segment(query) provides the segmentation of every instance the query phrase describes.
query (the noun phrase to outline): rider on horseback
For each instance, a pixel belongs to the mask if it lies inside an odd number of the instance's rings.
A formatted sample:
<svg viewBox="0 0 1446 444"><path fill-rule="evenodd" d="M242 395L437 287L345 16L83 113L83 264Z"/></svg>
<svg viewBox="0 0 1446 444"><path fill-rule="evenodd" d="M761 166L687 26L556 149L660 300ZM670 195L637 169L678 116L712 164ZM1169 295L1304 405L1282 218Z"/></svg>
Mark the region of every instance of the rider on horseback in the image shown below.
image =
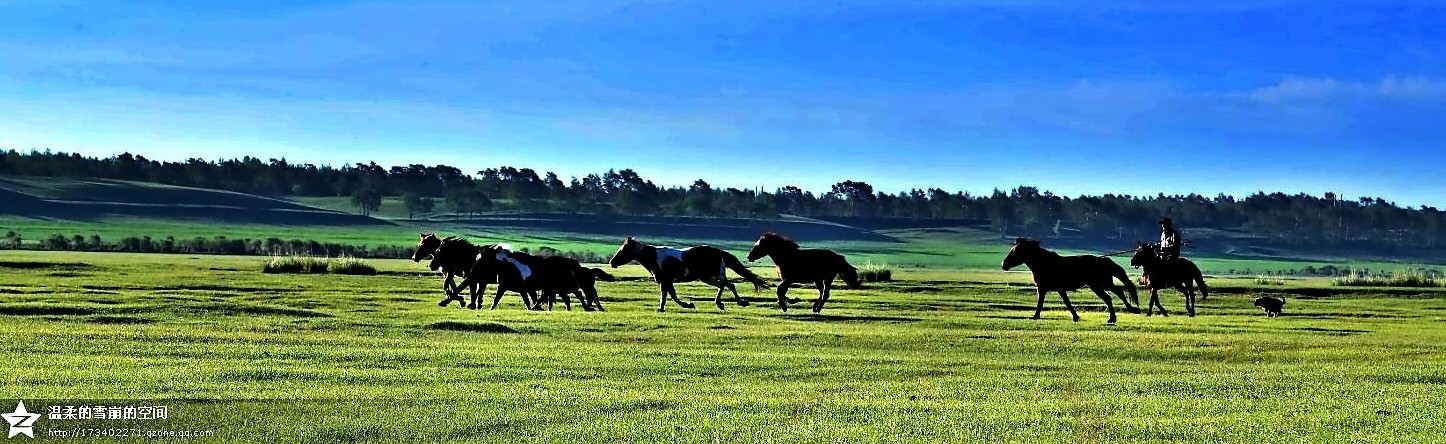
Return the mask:
<svg viewBox="0 0 1446 444"><path fill-rule="evenodd" d="M1160 241L1156 250L1160 259L1167 261L1171 261L1180 257L1180 251L1181 243L1180 233L1172 227L1172 219L1167 216L1158 221L1161 227Z"/></svg>

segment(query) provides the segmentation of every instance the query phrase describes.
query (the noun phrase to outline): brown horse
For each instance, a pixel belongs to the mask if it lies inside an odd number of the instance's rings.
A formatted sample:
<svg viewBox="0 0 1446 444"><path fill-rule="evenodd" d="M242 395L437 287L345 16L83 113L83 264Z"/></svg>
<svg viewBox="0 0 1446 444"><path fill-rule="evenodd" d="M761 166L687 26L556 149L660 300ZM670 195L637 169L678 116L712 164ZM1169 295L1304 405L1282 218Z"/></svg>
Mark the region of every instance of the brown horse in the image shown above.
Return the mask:
<svg viewBox="0 0 1446 444"><path fill-rule="evenodd" d="M1197 285L1203 301L1208 295L1208 288L1197 265L1188 259L1178 258L1167 261L1160 258L1155 245L1137 242L1137 247L1129 265L1135 267L1142 267L1144 276L1143 286L1150 291L1150 299L1145 315L1150 316L1154 308L1158 307L1163 315L1169 316L1158 300L1159 289L1174 288L1184 296L1188 315L1192 317L1196 315L1195 292Z"/></svg>
<svg viewBox="0 0 1446 444"><path fill-rule="evenodd" d="M474 268L483 247L477 246L462 238L448 237L439 241L434 249L430 254L429 268L433 270L442 270L447 276L460 276L464 277L461 285L454 285L449 288L443 287L447 297L439 302L439 306L446 306L452 301L457 301L460 308L467 304L461 294L464 288L469 290L473 300L474 309L479 293L485 293L487 285L496 282L495 275L486 275L473 278L470 274Z"/></svg>
<svg viewBox="0 0 1446 444"><path fill-rule="evenodd" d="M747 255L747 261L752 262L766 256L774 262L781 280L777 290L779 307L786 312L789 302L786 293L789 287L796 283L814 283L819 291L819 298L814 301L812 309L818 314L830 297L832 283L836 277L841 278L853 289L861 288L856 268L849 264L843 255L824 249L801 249L797 243L775 232L766 232L761 235Z"/></svg>
<svg viewBox="0 0 1446 444"><path fill-rule="evenodd" d="M635 261L647 269L661 288L658 312L664 312L669 295L677 305L686 308L693 308L694 304L680 300L674 287L675 283L700 281L716 287L715 304L720 310L725 308L721 298L724 290L731 290L739 307L750 304L738 294L735 286L727 278L726 271L730 269L758 288L769 288L768 284L748 269L733 255L723 250L706 245L679 249L670 247L654 246L637 241L631 235L623 243L609 262L613 268Z"/></svg>
<svg viewBox="0 0 1446 444"><path fill-rule="evenodd" d="M1123 268L1108 258L1096 256L1063 256L1042 248L1039 241L1022 238L1017 238L1002 263L1002 269L1006 271L1023 264L1031 270L1037 289L1038 300L1033 319L1039 319L1045 297L1048 292L1058 292L1076 323L1080 318L1067 296L1067 292L1087 286L1104 301L1109 312L1109 324L1116 323L1116 315L1112 300L1105 290L1109 290L1119 296L1127 311L1138 312L1137 308L1130 303L1132 298L1138 304L1138 296L1134 286ZM1114 282L1115 278L1121 281L1130 294L1131 299L1127 299Z"/></svg>
<svg viewBox="0 0 1446 444"><path fill-rule="evenodd" d="M444 279L444 292L450 295L458 291L454 280L456 276L465 276L475 258L477 250L463 240L454 237L440 238L433 232L421 232L419 241L412 257L413 261L419 263L423 258L434 257L429 266L434 271L440 270ZM444 243L449 241L458 242L454 247L463 247L459 249L448 249L451 254L444 258L435 257ZM438 304L444 306L453 299L449 297ZM470 289L474 294L478 291L475 286ZM461 307L461 300L457 299Z"/></svg>

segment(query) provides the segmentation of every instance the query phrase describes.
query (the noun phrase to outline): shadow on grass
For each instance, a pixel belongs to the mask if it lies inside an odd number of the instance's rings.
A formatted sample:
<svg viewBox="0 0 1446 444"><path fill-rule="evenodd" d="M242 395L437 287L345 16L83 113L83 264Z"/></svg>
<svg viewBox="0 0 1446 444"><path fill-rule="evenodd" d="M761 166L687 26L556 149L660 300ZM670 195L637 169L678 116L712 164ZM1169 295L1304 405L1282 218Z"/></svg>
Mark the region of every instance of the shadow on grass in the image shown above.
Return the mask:
<svg viewBox="0 0 1446 444"><path fill-rule="evenodd" d="M522 332L500 323L492 322L476 322L454 321L440 321L427 325L428 329L451 331L473 332L484 333L496 333L513 334Z"/></svg>
<svg viewBox="0 0 1446 444"><path fill-rule="evenodd" d="M810 322L870 322L901 323L920 322L920 318L893 316L844 315L838 315L806 313L804 314L775 314L774 317L779 317L791 320Z"/></svg>

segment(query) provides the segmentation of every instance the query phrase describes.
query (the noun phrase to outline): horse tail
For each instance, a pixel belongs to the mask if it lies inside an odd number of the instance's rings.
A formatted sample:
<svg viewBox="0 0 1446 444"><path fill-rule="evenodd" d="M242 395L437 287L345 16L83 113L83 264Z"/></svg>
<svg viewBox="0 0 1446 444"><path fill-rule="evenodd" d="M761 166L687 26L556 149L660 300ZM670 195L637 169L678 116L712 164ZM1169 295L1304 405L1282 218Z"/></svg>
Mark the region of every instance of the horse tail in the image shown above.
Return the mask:
<svg viewBox="0 0 1446 444"><path fill-rule="evenodd" d="M1136 288L1124 268L1120 266L1112 261L1109 261L1112 275L1117 279L1123 282L1125 289L1129 292L1131 300L1134 304L1138 305L1139 301Z"/></svg>
<svg viewBox="0 0 1446 444"><path fill-rule="evenodd" d="M838 255L839 263L841 265L841 269L838 275L851 289L860 289L863 287L858 275L857 268L848 263L846 259L843 255Z"/></svg>
<svg viewBox="0 0 1446 444"><path fill-rule="evenodd" d="M771 286L750 270L735 256L728 252L720 249L715 249L719 254L726 266L755 286L755 290L771 288Z"/></svg>
<svg viewBox="0 0 1446 444"><path fill-rule="evenodd" d="M1203 273L1195 266L1194 278L1201 294L1200 299L1202 301L1208 298L1208 288L1205 282L1203 277Z"/></svg>
<svg viewBox="0 0 1446 444"><path fill-rule="evenodd" d="M594 278L601 281L612 282L618 280L612 275L599 268L587 268L588 272L592 274Z"/></svg>

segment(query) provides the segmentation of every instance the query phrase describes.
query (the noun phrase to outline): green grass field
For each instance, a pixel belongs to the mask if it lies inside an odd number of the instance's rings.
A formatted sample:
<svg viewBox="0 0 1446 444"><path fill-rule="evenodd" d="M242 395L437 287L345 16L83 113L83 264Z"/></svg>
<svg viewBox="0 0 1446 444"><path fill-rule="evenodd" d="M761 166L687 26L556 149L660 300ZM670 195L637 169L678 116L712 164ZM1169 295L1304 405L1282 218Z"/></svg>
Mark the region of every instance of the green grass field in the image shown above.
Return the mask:
<svg viewBox="0 0 1446 444"><path fill-rule="evenodd" d="M1099 301L1079 293L1083 322L1072 323L1056 297L1048 298L1043 320L1031 320L1033 298L1027 273L900 269L892 282L857 291L839 290L822 316L797 310L781 313L760 294L752 307L716 310L707 287L686 283L679 291L700 307L656 313L656 289L634 264L614 271L627 280L600 287L608 313L523 311L513 295L496 312L438 308L439 280L409 261L377 261L379 276L261 275L261 258L87 253L0 252L0 328L6 363L0 367L0 400L170 400L171 418L150 427L216 430L213 440L276 441L706 442L1133 441L1290 442L1432 442L1446 434L1446 300L1440 292L1332 288L1315 279L1256 289L1245 279L1220 279L1198 317L1121 315L1118 325L1108 327ZM1269 320L1250 304L1255 294L1287 295L1286 316ZM1164 304L1178 313L1181 298L1168 291Z"/></svg>

